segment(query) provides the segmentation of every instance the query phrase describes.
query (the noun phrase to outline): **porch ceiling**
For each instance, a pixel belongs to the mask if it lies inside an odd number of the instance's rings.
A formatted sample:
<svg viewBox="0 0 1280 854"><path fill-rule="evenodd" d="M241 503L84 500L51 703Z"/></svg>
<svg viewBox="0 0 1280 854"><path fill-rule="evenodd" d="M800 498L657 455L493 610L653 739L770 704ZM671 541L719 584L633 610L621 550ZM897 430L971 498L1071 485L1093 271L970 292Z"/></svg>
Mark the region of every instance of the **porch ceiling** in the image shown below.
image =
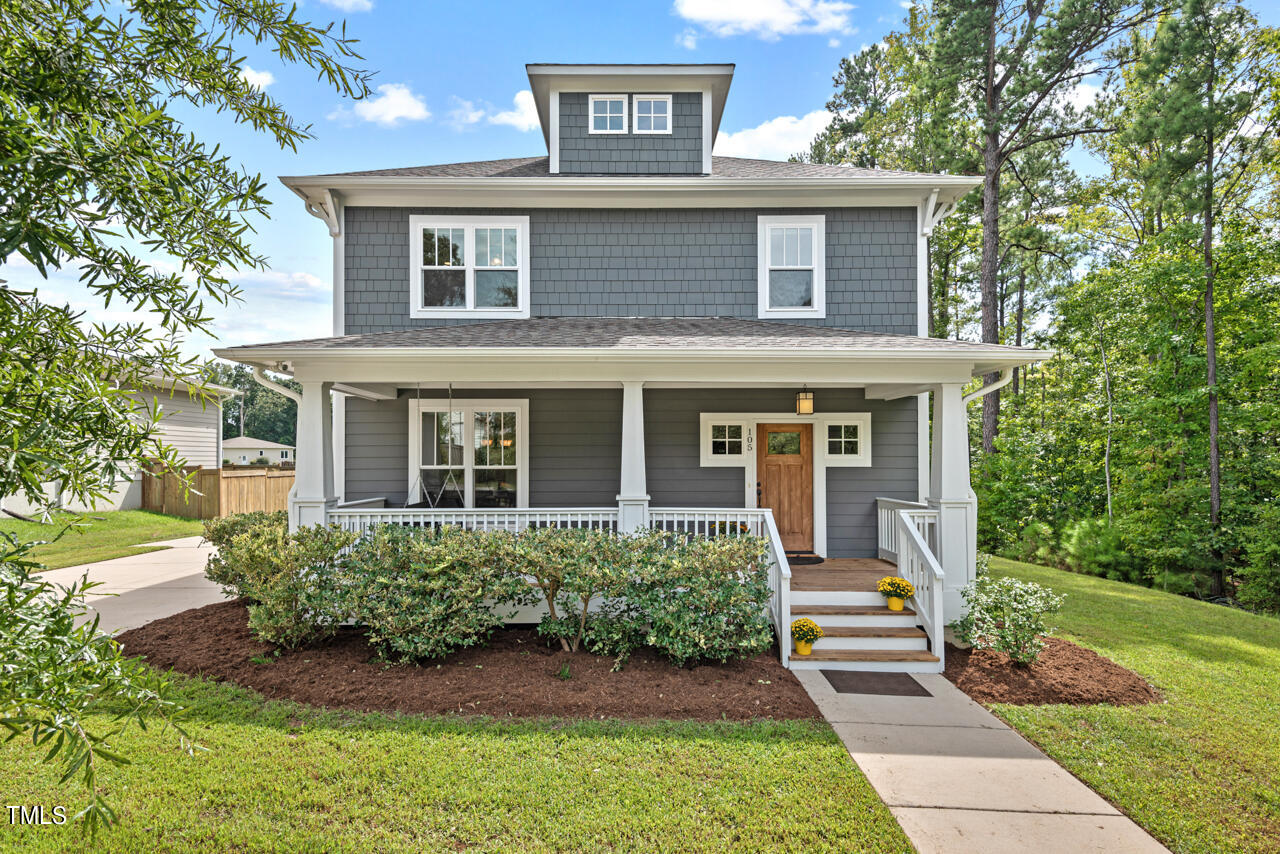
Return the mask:
<svg viewBox="0 0 1280 854"><path fill-rule="evenodd" d="M1052 352L1015 347L730 318L531 318L305 340L217 349L220 357L309 379L341 382L462 381L508 383L527 381L597 382L624 380L760 384L803 382L847 385L964 382L973 376L1049 358Z"/></svg>

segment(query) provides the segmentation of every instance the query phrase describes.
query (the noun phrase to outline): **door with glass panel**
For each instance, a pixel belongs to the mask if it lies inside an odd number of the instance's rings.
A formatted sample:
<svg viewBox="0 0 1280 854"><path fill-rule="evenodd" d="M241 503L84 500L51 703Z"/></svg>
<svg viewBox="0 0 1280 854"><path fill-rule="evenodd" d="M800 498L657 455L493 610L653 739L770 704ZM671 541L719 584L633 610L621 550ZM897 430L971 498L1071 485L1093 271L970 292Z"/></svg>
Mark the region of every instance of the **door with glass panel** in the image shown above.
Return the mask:
<svg viewBox="0 0 1280 854"><path fill-rule="evenodd" d="M519 453L519 410L496 407L463 407L450 409L424 410L420 413L421 441L416 493L410 495L410 505L433 508L502 508L519 506Z"/></svg>
<svg viewBox="0 0 1280 854"><path fill-rule="evenodd" d="M812 424L758 424L757 429L757 506L772 508L784 549L789 552L811 552L813 548L813 483Z"/></svg>

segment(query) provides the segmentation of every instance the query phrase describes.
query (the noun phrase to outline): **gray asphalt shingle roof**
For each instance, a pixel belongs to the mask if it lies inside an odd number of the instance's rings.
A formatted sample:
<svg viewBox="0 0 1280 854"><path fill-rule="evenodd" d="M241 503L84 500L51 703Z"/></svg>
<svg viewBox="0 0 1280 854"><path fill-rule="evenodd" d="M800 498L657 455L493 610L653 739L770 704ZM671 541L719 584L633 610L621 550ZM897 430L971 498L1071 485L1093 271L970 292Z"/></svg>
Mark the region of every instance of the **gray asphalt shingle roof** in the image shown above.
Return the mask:
<svg viewBox="0 0 1280 854"><path fill-rule="evenodd" d="M803 163L716 156L713 160L713 176L719 178L787 178L924 177L927 173L869 169L851 166ZM489 178L550 177L548 156L542 156L348 172L308 177L434 177ZM555 177L594 177L581 173L561 173ZM611 174L597 177L629 177L625 175ZM651 177L690 177L665 174Z"/></svg>
<svg viewBox="0 0 1280 854"><path fill-rule="evenodd" d="M255 351L264 348L326 350L418 348L579 348L620 350L721 349L725 350L784 349L819 350L853 348L892 351L922 350L950 352L1006 350L1012 353L1027 352L1024 348L762 321L720 317L700 318L656 318L627 317L605 318L541 317L518 320L505 320L336 337L308 339L251 346ZM247 347L228 348L228 356Z"/></svg>

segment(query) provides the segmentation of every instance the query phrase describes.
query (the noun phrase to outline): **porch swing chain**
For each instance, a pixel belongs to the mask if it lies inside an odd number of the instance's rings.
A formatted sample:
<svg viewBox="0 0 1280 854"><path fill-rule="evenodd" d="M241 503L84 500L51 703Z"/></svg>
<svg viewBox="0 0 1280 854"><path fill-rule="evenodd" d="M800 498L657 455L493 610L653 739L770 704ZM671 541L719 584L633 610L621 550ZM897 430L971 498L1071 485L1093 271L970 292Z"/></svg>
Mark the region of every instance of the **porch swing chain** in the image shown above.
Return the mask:
<svg viewBox="0 0 1280 854"><path fill-rule="evenodd" d="M404 506L408 509L414 496L421 496L430 509L436 509L447 491L451 489L457 496L460 506L465 506L465 494L463 489L458 483L453 470L450 459L446 474L434 499L426 489L423 477L423 467L419 466L413 489L407 497ZM448 386L448 402L446 414L449 423L450 445L449 450L450 458L452 451L452 436L453 390L451 382ZM419 419L421 415L421 383L419 380L416 384L416 398L419 403Z"/></svg>

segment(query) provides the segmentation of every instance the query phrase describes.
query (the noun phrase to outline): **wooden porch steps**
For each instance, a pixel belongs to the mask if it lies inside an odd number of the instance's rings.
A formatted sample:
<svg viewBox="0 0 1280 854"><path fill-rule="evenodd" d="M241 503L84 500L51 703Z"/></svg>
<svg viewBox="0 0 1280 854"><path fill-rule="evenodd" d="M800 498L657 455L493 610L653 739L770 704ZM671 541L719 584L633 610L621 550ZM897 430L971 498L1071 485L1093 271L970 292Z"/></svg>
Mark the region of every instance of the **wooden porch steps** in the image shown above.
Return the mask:
<svg viewBox="0 0 1280 854"><path fill-rule="evenodd" d="M918 626L882 627L834 626L836 627L822 627L825 638L891 638L908 639L927 638L927 633Z"/></svg>
<svg viewBox="0 0 1280 854"><path fill-rule="evenodd" d="M939 661L938 657L927 651L919 650L853 650L841 649L821 650L815 649L809 656L795 656L793 648L793 661L832 662L910 662L935 663Z"/></svg>
<svg viewBox="0 0 1280 854"><path fill-rule="evenodd" d="M793 616L893 616L914 617L917 613L908 607L900 611L892 611L886 606L856 605L794 605L792 608Z"/></svg>

